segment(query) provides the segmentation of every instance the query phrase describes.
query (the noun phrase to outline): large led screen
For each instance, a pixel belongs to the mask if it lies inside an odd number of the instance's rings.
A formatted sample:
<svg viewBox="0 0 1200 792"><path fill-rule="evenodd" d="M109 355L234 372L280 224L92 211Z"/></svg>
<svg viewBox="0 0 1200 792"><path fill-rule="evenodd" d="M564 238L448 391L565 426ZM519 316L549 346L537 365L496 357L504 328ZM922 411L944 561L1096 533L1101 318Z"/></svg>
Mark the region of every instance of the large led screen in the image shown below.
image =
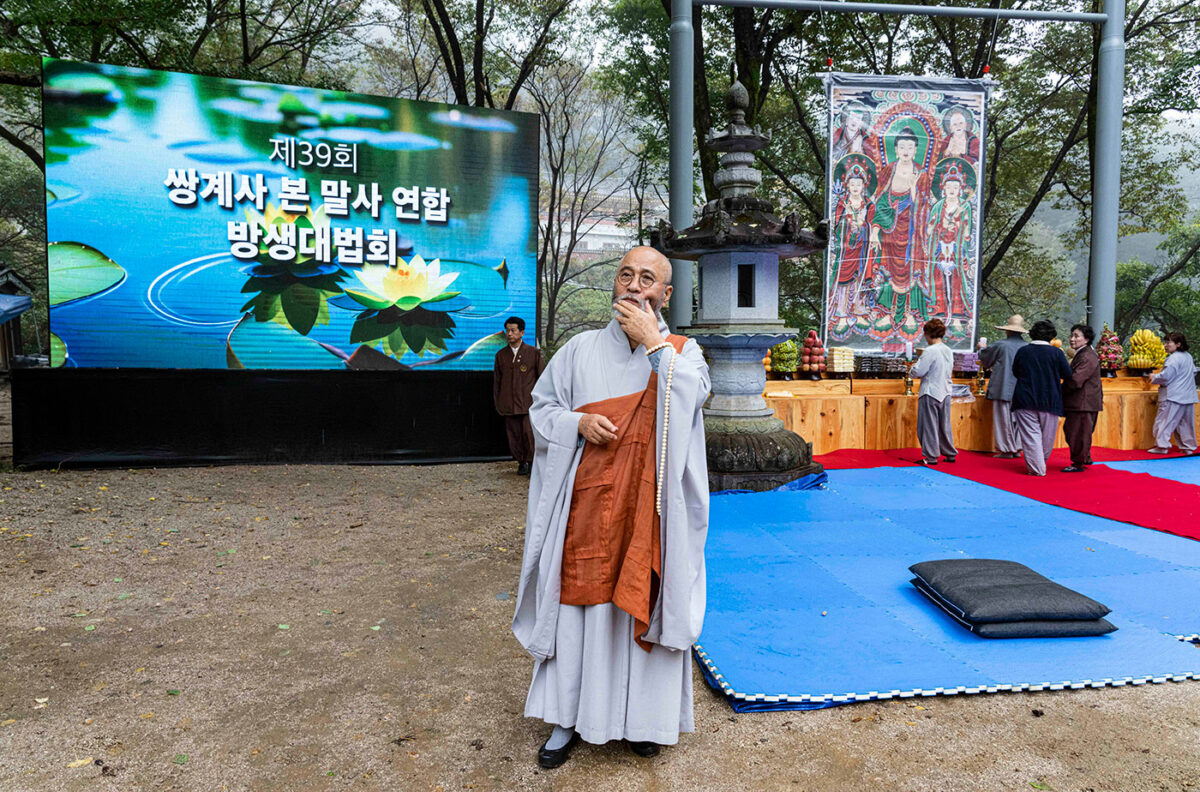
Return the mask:
<svg viewBox="0 0 1200 792"><path fill-rule="evenodd" d="M517 314L535 328L538 124L534 115L166 72L47 59L43 62L50 311L53 365L87 367L308 369L491 369L505 317Z"/></svg>

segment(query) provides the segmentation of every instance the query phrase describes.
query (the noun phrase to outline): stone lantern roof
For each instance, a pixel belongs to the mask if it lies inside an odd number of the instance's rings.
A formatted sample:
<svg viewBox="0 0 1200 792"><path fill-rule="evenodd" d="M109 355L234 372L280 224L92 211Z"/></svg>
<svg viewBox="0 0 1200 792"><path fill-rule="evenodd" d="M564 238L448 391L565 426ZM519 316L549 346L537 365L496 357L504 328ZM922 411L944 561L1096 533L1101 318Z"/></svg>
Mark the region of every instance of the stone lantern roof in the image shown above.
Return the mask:
<svg viewBox="0 0 1200 792"><path fill-rule="evenodd" d="M746 124L745 113L749 106L749 93L735 78L726 94L725 107L729 114L729 124L723 129L710 133L705 145L711 150L723 153L714 181L720 192L720 198L710 201L703 207L699 222L678 232L663 220L651 234L651 245L672 259L695 260L707 253L738 251L772 252L781 258L802 257L824 248L827 242L823 235L801 228L798 215L793 213L782 219L777 216L771 202L755 197L754 193L763 178L761 172L753 166L753 152L764 148L770 141L770 134Z"/></svg>

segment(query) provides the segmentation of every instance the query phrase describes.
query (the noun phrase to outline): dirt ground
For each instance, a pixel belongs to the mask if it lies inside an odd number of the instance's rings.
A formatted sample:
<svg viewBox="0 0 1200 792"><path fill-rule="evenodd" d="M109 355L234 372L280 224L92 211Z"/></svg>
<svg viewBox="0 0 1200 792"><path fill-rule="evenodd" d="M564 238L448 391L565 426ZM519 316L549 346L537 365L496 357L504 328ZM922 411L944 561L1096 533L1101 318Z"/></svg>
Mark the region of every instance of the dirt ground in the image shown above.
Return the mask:
<svg viewBox="0 0 1200 792"><path fill-rule="evenodd" d="M522 538L526 482L510 463L424 467L279 466L81 471L0 472L0 791L183 790L600 790L1113 790L1200 790L1200 682L1057 693L1004 694L859 704L820 711L737 715L695 675L697 731L648 761L617 744L579 747L566 767L541 772L533 758L548 729L521 716L532 664L509 632ZM8 440L7 390L0 388L0 446Z"/></svg>

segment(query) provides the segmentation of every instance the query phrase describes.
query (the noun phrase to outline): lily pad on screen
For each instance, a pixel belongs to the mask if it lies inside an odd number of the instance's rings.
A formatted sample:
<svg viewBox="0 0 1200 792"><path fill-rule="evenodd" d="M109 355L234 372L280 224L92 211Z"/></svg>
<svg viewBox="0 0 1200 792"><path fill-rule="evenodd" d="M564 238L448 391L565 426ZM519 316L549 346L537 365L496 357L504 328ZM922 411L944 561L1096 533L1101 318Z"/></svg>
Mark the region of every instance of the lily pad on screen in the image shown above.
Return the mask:
<svg viewBox="0 0 1200 792"><path fill-rule="evenodd" d="M100 251L82 243L72 242L57 242L48 244L50 298L49 303L51 307L99 294L121 283L126 277L126 271Z"/></svg>
<svg viewBox="0 0 1200 792"><path fill-rule="evenodd" d="M50 337L50 363L51 367L61 367L66 363L68 356L67 344L57 335L51 332Z"/></svg>
<svg viewBox="0 0 1200 792"><path fill-rule="evenodd" d="M249 312L229 334L226 344L226 358L228 369L272 369L296 368L311 369L345 369L344 357L331 351L327 346L299 334L287 326L274 321L258 322Z"/></svg>

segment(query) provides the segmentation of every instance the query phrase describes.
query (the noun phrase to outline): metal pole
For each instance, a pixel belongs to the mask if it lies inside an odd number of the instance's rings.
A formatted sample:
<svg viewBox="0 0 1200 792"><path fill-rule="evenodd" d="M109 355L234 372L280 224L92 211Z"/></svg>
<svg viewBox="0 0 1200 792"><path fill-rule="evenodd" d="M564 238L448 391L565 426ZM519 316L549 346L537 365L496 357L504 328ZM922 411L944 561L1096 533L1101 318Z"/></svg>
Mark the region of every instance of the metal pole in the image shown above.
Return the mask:
<svg viewBox="0 0 1200 792"><path fill-rule="evenodd" d="M1107 13L1058 12L1026 10L914 5L878 2L837 2L830 0L696 0L697 4L822 11L837 13L863 13L980 18L1017 19L1040 21L1056 21L1105 23Z"/></svg>
<svg viewBox="0 0 1200 792"><path fill-rule="evenodd" d="M1104 25L1098 56L1098 74L1095 157L1089 278L1088 290L1089 322L1097 331L1105 324L1114 325L1118 222L1123 112L1125 0L1105 0L1104 6L1108 19Z"/></svg>
<svg viewBox="0 0 1200 792"><path fill-rule="evenodd" d="M669 209L670 223L675 230L685 229L693 224L693 89L694 33L692 23L692 0L672 0L671 9L670 44ZM669 323L673 331L691 326L693 299L692 261L673 260L673 289L669 312Z"/></svg>

